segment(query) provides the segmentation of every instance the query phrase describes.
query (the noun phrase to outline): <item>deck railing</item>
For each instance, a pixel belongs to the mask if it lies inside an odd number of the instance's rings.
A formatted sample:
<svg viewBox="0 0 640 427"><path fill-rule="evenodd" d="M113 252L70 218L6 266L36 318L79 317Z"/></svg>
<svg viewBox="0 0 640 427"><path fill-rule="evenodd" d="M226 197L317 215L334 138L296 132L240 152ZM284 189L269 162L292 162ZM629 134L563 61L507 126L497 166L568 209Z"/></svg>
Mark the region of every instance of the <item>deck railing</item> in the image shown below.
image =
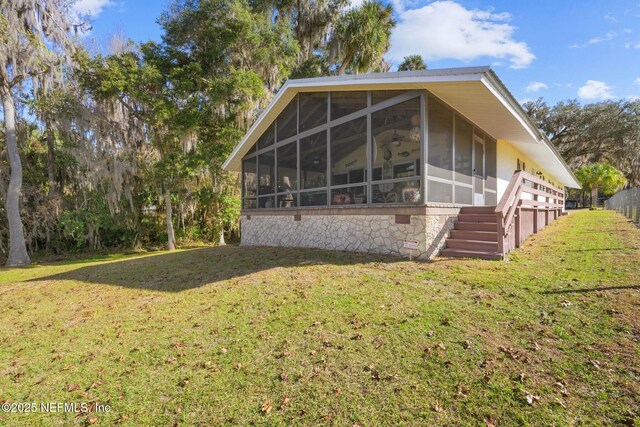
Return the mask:
<svg viewBox="0 0 640 427"><path fill-rule="evenodd" d="M515 172L511 179L503 196L497 206L495 212L497 216L498 238L498 250L504 257L512 250L518 247L532 234L536 233L561 215L564 205L564 191L533 175L523 171Z"/></svg>

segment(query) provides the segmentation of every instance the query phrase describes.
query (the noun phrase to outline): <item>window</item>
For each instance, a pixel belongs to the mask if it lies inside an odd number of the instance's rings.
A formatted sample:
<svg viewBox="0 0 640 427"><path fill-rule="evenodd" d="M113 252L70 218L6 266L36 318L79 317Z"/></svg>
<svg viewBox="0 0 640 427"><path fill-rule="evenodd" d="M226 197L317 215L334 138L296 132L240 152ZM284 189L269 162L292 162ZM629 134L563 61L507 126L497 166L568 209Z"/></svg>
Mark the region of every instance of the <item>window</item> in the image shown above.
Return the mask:
<svg viewBox="0 0 640 427"><path fill-rule="evenodd" d="M257 208L257 200L255 199L244 199L242 203L242 208L245 209L253 209Z"/></svg>
<svg viewBox="0 0 640 427"><path fill-rule="evenodd" d="M323 131L300 140L300 169L301 189L309 189L322 187L326 187L327 183L326 177L327 167L327 132Z"/></svg>
<svg viewBox="0 0 640 427"><path fill-rule="evenodd" d="M319 191L301 192L300 194L301 206L327 206L327 193L324 189L323 191Z"/></svg>
<svg viewBox="0 0 640 427"><path fill-rule="evenodd" d="M351 186L349 187L344 187L336 189L332 189L331 194L331 204L334 205L357 204L362 204L366 203L366 186Z"/></svg>
<svg viewBox="0 0 640 427"><path fill-rule="evenodd" d="M373 180L386 180L419 176L420 172L419 163L422 131L420 125L420 98L415 98L371 114L372 131L372 156Z"/></svg>
<svg viewBox="0 0 640 427"><path fill-rule="evenodd" d="M366 151L367 129L367 117L362 117L332 128L330 136L331 138L330 151L332 178L331 185L341 185L355 183L360 183L366 180L366 166L367 155Z"/></svg>
<svg viewBox="0 0 640 427"><path fill-rule="evenodd" d="M297 190L297 142L293 142L277 148L277 159L278 165L277 169L278 189L277 188L278 193Z"/></svg>
<svg viewBox="0 0 640 427"><path fill-rule="evenodd" d="M258 155L258 196L275 193L275 159L273 149L271 151Z"/></svg>
<svg viewBox="0 0 640 427"><path fill-rule="evenodd" d="M277 148L277 190L278 194L277 201L277 206L281 208L297 206L297 191L298 187L297 172L297 142L293 142Z"/></svg>
<svg viewBox="0 0 640 427"><path fill-rule="evenodd" d="M273 145L275 140L275 127L273 124L259 137L257 145L258 149L262 149L267 147Z"/></svg>
<svg viewBox="0 0 640 427"><path fill-rule="evenodd" d="M397 96L401 95L407 92L400 90L387 90L383 91L372 91L372 106L379 103Z"/></svg>
<svg viewBox="0 0 640 427"><path fill-rule="evenodd" d="M374 204L385 203L416 203L420 202L420 181L414 180L410 181L383 183L372 185L372 201Z"/></svg>
<svg viewBox="0 0 640 427"><path fill-rule="evenodd" d="M452 184L447 183L443 183L438 181L429 180L427 186L428 184L428 201L433 202L452 203Z"/></svg>
<svg viewBox="0 0 640 427"><path fill-rule="evenodd" d="M331 92L331 120L335 120L339 118L361 110L367 107L367 91L361 91L357 92Z"/></svg>
<svg viewBox="0 0 640 427"><path fill-rule="evenodd" d="M255 197L257 194L257 173L256 158L252 156L251 158L243 160L243 197Z"/></svg>
<svg viewBox="0 0 640 427"><path fill-rule="evenodd" d="M306 93L300 94L299 99L300 105L299 109L300 113L300 125L299 132L302 132L311 129L327 122L327 114L328 94L325 92L320 92L318 93Z"/></svg>
<svg viewBox="0 0 640 427"><path fill-rule="evenodd" d="M455 188L455 203L460 204L464 204L471 205L473 202L472 188L464 186L456 185Z"/></svg>
<svg viewBox="0 0 640 427"><path fill-rule="evenodd" d="M430 96L428 102L428 162L429 168L427 173L431 176L451 180L452 176L453 126L453 112L440 102L434 98Z"/></svg>
<svg viewBox="0 0 640 427"><path fill-rule="evenodd" d="M487 184L486 188L492 190L496 190L496 184L497 186L496 177L496 141L488 136L485 140L485 161L487 180Z"/></svg>
<svg viewBox="0 0 640 427"><path fill-rule="evenodd" d="M456 114L455 135L455 181L470 184L472 183L472 170L473 126L467 122L461 117Z"/></svg>
<svg viewBox="0 0 640 427"><path fill-rule="evenodd" d="M297 97L292 100L278 117L276 121L277 140L282 141L295 135L297 130L297 113L298 99Z"/></svg>

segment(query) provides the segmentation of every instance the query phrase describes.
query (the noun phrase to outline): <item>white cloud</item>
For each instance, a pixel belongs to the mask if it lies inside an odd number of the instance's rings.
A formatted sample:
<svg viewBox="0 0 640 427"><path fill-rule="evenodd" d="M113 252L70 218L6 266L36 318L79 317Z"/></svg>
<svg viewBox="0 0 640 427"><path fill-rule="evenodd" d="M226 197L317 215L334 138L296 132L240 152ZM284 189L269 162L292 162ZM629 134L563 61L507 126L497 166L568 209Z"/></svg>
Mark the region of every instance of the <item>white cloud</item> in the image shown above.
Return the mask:
<svg viewBox="0 0 640 427"><path fill-rule="evenodd" d="M636 85L640 85L640 78L639 76L636 80L635 78L634 84Z"/></svg>
<svg viewBox="0 0 640 427"><path fill-rule="evenodd" d="M411 54L421 54L426 60L449 59L457 59L467 62L485 56L509 60L511 68L525 68L536 58L526 43L514 40L513 35L516 28L508 22L511 17L508 13L495 13L490 10L467 9L452 0L443 0L434 2L420 8L398 12L398 24L391 36L390 56L395 60Z"/></svg>
<svg viewBox="0 0 640 427"><path fill-rule="evenodd" d="M95 17L99 15L106 7L114 6L114 2L110 0L79 0L72 6L72 11L76 16L83 17L89 16L90 17Z"/></svg>
<svg viewBox="0 0 640 427"><path fill-rule="evenodd" d="M527 93L534 93L544 89L548 89L548 85L542 82L533 81L529 83L525 89Z"/></svg>
<svg viewBox="0 0 640 427"><path fill-rule="evenodd" d="M575 43L568 46L571 48L583 48L587 47L591 45L597 44L612 40L617 37L618 34L614 31L609 31L603 36L597 36L592 38L585 43Z"/></svg>
<svg viewBox="0 0 640 427"><path fill-rule="evenodd" d="M590 44L596 44L611 40L616 37L617 34L613 31L609 31L603 36L595 37L591 39L586 43Z"/></svg>
<svg viewBox="0 0 640 427"><path fill-rule="evenodd" d="M585 99L608 99L613 98L612 88L604 82L600 81L592 80L588 80L585 84L579 88L577 93L580 98Z"/></svg>

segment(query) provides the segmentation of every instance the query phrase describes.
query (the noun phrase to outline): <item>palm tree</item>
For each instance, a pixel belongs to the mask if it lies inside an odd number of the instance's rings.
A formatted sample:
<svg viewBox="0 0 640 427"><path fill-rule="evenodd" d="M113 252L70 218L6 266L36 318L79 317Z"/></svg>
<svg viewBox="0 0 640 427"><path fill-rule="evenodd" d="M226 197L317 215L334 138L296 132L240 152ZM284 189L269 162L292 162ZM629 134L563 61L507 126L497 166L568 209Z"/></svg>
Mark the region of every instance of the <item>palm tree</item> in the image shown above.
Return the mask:
<svg viewBox="0 0 640 427"><path fill-rule="evenodd" d="M390 34L396 23L393 18L393 9L391 5L384 5L381 1L371 0L365 2L359 7L350 10L344 14L336 26L329 45L331 62L338 59L340 63L337 74L341 75L349 68L355 73L366 72L381 63L384 55L390 47Z"/></svg>
<svg viewBox="0 0 640 427"><path fill-rule="evenodd" d="M409 55L404 58L402 63L398 66L398 71L408 71L423 70L428 69L425 62L421 55L415 54L413 55Z"/></svg>
<svg viewBox="0 0 640 427"><path fill-rule="evenodd" d="M584 192L590 192L591 208L596 206L599 191L608 196L612 195L623 188L628 183L622 172L610 165L605 163L592 163L594 164L584 165L575 171L575 175L582 186Z"/></svg>

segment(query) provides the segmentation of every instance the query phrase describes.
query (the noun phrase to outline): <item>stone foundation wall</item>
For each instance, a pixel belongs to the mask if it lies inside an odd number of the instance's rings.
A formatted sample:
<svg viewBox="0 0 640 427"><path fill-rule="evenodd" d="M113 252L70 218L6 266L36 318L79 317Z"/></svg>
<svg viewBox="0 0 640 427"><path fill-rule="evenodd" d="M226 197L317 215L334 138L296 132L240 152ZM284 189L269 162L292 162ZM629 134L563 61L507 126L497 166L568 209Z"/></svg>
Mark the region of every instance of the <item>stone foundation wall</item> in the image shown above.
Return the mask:
<svg viewBox="0 0 640 427"><path fill-rule="evenodd" d="M457 217L457 209L447 209L440 213L434 213L415 215L402 215L402 219L392 214L359 215L285 214L243 214L241 218L241 244L249 246L278 246L315 248L407 256L409 252L403 248L403 240L413 240L418 242L418 251L413 251L413 256L422 259L429 259L439 254Z"/></svg>

